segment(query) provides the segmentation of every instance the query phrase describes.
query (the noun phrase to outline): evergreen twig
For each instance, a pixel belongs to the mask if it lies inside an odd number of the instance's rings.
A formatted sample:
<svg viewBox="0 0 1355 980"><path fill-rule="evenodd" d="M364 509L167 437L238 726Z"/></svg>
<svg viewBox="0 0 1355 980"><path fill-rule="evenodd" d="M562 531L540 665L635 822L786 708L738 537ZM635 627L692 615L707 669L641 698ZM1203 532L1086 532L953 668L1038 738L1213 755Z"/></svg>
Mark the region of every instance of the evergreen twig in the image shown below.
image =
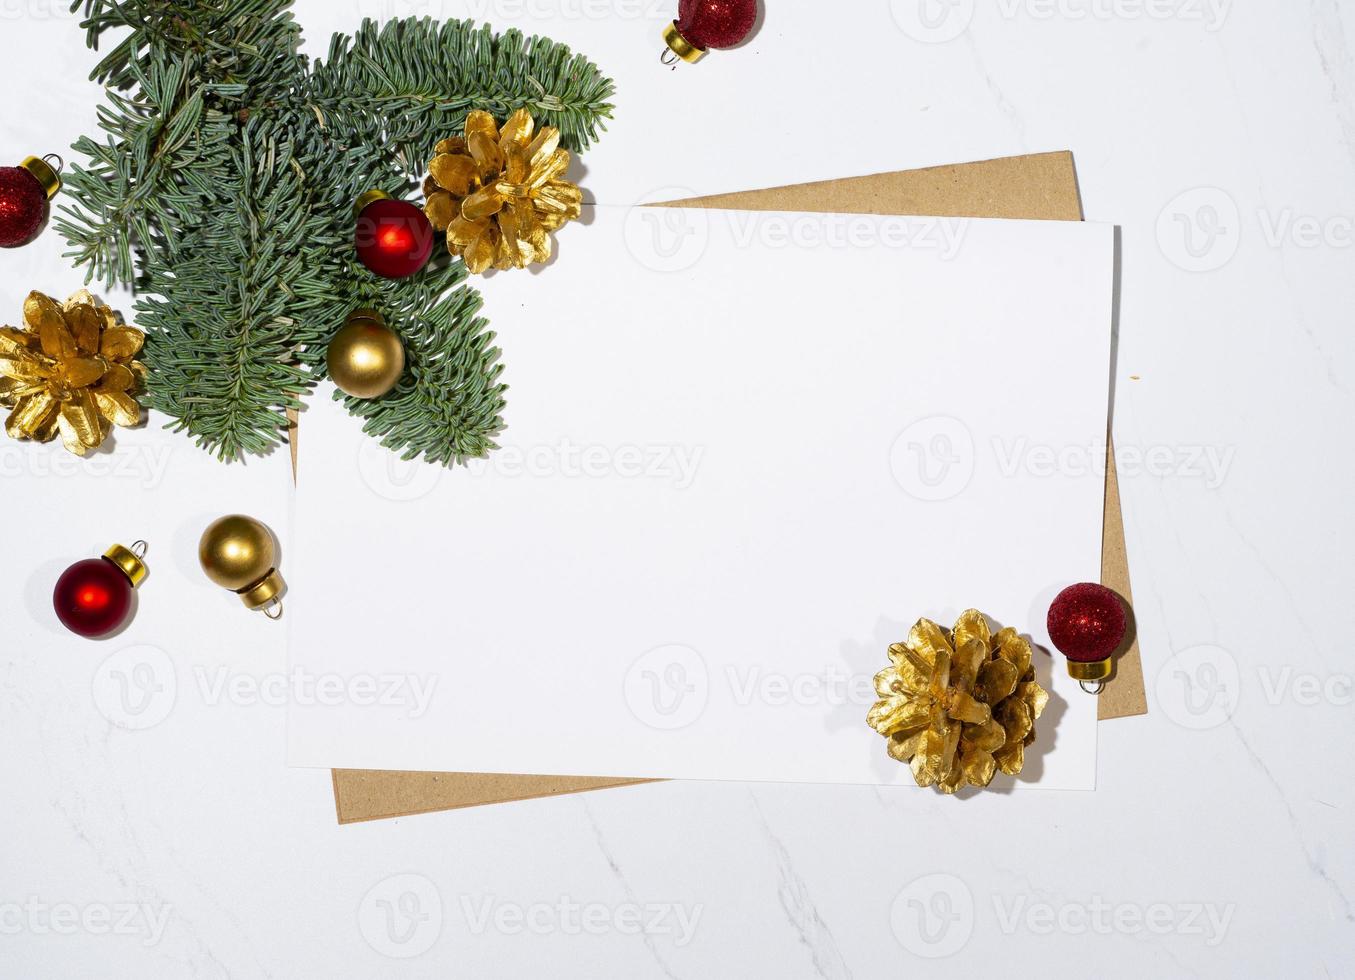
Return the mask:
<svg viewBox="0 0 1355 980"><path fill-rule="evenodd" d="M505 398L498 355L461 261L443 256L417 277L381 280L357 264L351 245L354 199L372 186L402 194L414 188L438 140L459 132L470 108L485 108L501 118L524 105L544 124L557 126L568 148L582 151L597 139L611 110L612 84L586 59L547 39L424 18L362 24L354 36L335 35L326 59L311 66L299 50L301 35L287 0L73 0L92 49L113 32L118 40L91 75L105 86L106 102L99 110L100 137L83 136L73 147L87 162L66 174L66 202L55 223L88 279L135 287L137 324L147 332L148 401L205 448L225 459L268 452L285 438L285 415L323 374L327 340L356 306L376 306L405 341L408 369L398 388L377 401L342 400L368 432L394 451L449 466L494 450Z"/></svg>

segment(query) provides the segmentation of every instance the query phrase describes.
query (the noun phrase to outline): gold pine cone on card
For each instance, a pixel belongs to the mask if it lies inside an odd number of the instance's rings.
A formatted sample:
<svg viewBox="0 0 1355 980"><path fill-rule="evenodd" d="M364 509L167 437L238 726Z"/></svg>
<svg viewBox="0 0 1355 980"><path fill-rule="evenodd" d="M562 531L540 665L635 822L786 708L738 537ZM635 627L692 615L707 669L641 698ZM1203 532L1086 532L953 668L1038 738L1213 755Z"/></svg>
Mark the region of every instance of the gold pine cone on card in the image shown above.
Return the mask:
<svg viewBox="0 0 1355 980"><path fill-rule="evenodd" d="M918 786L935 786L950 795L967 786L988 787L998 770L1014 776L1024 768L1024 749L1035 740L1035 725L1050 696L1035 680L1030 643L1010 627L993 635L985 617L976 610L966 611L949 631L928 620L918 620L906 641L889 647L891 665L874 677L878 700L869 711L867 723L886 739L889 756L910 766Z"/></svg>
<svg viewBox="0 0 1355 980"><path fill-rule="evenodd" d="M24 302L24 327L0 326L0 403L11 409L4 426L10 438L48 442L59 433L66 449L80 457L103 444L114 425L135 426L141 421L141 408L134 395L144 386L145 369L135 358L144 344L144 333L121 323L117 315L85 290L79 290L63 304L40 292L32 291Z"/></svg>
<svg viewBox="0 0 1355 980"><path fill-rule="evenodd" d="M537 129L531 113L519 108L500 128L491 114L478 110L468 113L463 135L438 142L424 187L426 197L425 212L435 228L446 233L449 252L462 257L470 273L482 274L492 267L503 270L549 261L553 248L552 233L581 213L582 193L576 185L562 178L570 165L571 154L560 146L560 133L554 126Z"/></svg>

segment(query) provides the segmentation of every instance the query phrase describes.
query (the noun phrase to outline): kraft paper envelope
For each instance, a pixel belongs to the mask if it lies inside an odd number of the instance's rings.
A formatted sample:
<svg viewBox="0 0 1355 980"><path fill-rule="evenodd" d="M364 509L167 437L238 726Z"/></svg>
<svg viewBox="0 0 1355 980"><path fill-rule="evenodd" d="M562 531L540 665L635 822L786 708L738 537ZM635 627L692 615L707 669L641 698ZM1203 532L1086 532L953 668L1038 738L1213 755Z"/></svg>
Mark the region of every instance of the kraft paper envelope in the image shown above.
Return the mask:
<svg viewBox="0 0 1355 980"><path fill-rule="evenodd" d="M1059 152L714 196L675 203L714 208L1070 220L1083 219L1072 153ZM341 824L572 793L635 784L646 780L590 777L547 777L523 775L334 770L333 781L337 814ZM1119 491L1112 453L1108 453L1102 569L1103 582L1131 600ZM1098 715L1102 720L1143 714L1148 711L1137 641L1132 636L1118 660L1116 674L1101 699Z"/></svg>

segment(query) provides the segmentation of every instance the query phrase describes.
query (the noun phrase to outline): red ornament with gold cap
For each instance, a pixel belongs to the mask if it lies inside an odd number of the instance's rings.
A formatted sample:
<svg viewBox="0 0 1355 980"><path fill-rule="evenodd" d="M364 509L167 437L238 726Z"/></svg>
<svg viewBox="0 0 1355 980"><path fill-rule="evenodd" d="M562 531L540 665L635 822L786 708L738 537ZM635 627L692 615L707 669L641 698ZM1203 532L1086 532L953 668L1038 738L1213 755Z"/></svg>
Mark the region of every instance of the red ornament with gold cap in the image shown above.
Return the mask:
<svg viewBox="0 0 1355 980"><path fill-rule="evenodd" d="M138 541L129 548L115 544L100 558L82 560L69 567L58 580L53 591L53 608L62 625L72 632L86 638L99 638L114 632L124 625L131 616L134 590L146 577L147 569L143 561L147 543Z"/></svg>
<svg viewBox="0 0 1355 980"><path fill-rule="evenodd" d="M664 64L675 65L678 59L691 63L697 62L711 49L725 49L733 47L745 40L755 26L758 10L757 0L680 0L678 18L665 28L663 35L667 48L662 57Z"/></svg>
<svg viewBox="0 0 1355 980"><path fill-rule="evenodd" d="M59 192L61 185L59 174L62 164L59 157L51 156L56 162L55 167L44 159L29 156L17 167L0 167L0 247L14 247L25 244L37 235L47 215L48 202Z"/></svg>
<svg viewBox="0 0 1355 980"><path fill-rule="evenodd" d="M1088 693L1100 693L1106 681L1113 673L1113 657L1123 642L1127 632L1128 624L1123 602L1115 592L1099 584L1083 583L1066 588L1055 598L1048 612L1047 627L1051 641L1067 659L1067 671Z"/></svg>
<svg viewBox="0 0 1355 980"><path fill-rule="evenodd" d="M382 191L374 190L361 195L355 206L357 216L354 242L359 261L372 272L387 279L402 279L419 272L427 263L432 253L435 235L432 225L422 209L410 203L393 199Z"/></svg>

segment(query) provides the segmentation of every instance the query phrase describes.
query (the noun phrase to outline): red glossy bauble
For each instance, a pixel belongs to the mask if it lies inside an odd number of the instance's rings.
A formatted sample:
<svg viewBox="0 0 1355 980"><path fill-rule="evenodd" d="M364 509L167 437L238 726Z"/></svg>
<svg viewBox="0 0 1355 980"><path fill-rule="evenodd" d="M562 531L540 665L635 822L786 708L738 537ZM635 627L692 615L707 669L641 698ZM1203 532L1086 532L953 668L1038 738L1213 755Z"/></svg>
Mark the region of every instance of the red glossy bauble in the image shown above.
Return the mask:
<svg viewBox="0 0 1355 980"><path fill-rule="evenodd" d="M24 244L32 239L40 229L47 213L48 196L38 179L28 170L22 167L0 167L0 247L13 247Z"/></svg>
<svg viewBox="0 0 1355 980"><path fill-rule="evenodd" d="M406 278L418 272L426 265L432 253L435 231L423 210L412 204L383 196L362 207L357 219L354 243L360 260L371 272L388 279Z"/></svg>
<svg viewBox="0 0 1355 980"><path fill-rule="evenodd" d="M53 603L57 616L66 628L83 637L96 638L113 632L125 622L131 609L133 596L133 584L124 572L108 558L95 558L77 562L63 573L54 588Z"/></svg>
<svg viewBox="0 0 1355 980"><path fill-rule="evenodd" d="M681 0L676 25L679 32L694 46L701 49L722 49L736 46L746 38L755 24L757 15L757 0Z"/></svg>
<svg viewBox="0 0 1355 980"><path fill-rule="evenodd" d="M1127 629L1127 619L1122 601L1115 592L1099 584L1083 583L1067 588L1056 597L1049 610L1047 622L1048 633L1055 646L1074 664L1092 664L1109 660L1123 642Z"/></svg>
<svg viewBox="0 0 1355 980"><path fill-rule="evenodd" d="M69 567L57 581L53 594L54 609L59 619L66 628L83 637L96 638L114 632L126 622L132 611L134 589L147 578L148 570L142 559L147 547L145 541L137 541L130 548L115 544L100 558L83 560Z"/></svg>

